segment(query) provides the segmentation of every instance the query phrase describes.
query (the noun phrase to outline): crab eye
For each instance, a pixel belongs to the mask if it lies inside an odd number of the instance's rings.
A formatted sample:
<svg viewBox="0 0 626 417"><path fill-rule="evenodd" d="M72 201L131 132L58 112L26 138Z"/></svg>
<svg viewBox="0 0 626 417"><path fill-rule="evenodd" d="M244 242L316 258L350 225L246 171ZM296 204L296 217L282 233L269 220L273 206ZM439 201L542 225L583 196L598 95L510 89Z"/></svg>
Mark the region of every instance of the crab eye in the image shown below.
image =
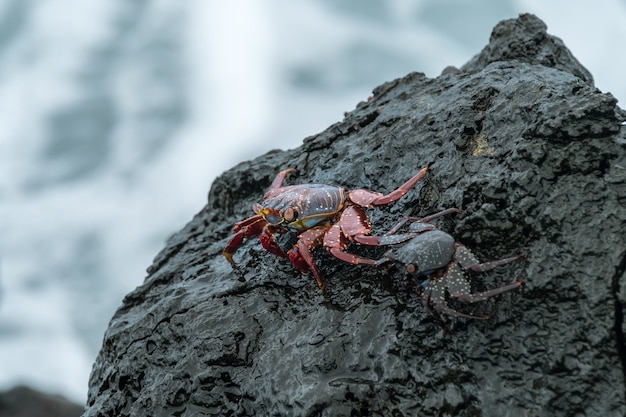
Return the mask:
<svg viewBox="0 0 626 417"><path fill-rule="evenodd" d="M407 271L409 274L413 274L418 270L417 265L412 263L407 265Z"/></svg>
<svg viewBox="0 0 626 417"><path fill-rule="evenodd" d="M294 221L297 217L298 213L294 210L291 208L286 208L283 214L284 221L290 222Z"/></svg>

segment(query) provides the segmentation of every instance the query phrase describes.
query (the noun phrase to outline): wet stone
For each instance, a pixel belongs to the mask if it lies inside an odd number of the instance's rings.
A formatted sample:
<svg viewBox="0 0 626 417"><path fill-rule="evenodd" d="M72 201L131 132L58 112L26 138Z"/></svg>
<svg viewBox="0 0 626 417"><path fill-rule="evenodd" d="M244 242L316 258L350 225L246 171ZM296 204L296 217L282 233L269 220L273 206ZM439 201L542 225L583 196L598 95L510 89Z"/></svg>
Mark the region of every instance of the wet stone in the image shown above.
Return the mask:
<svg viewBox="0 0 626 417"><path fill-rule="evenodd" d="M127 295L111 321L90 379L86 416L173 415L374 416L452 415L461 416L560 416L583 415L622 416L626 414L624 313L626 269L623 232L626 228L626 147L625 115L611 95L597 90L590 75L559 39L547 33L545 24L531 14L498 23L487 47L460 69L448 68L441 76L430 79L417 72L375 88L372 100L360 103L342 120L290 151L273 151L237 165L214 180L206 206L157 255L143 284ZM471 313L489 314L490 321L444 318L451 332L447 333L424 307L418 295L420 283L406 280L403 272L342 263L320 249L314 254L328 288L323 295L312 277L299 274L288 262L264 251L257 239L250 239L234 255L239 267L235 271L221 254L232 232L233 222L254 215L249 208L260 200L277 172L292 166L298 170L285 184L320 183L389 193L428 164L429 174L400 200L386 207L370 210L373 230L381 234L407 215L422 216L456 206L467 214L434 222L484 261L524 254L524 260L488 272L470 275L473 292L523 280L523 287L472 305L455 304ZM386 249L353 247L349 250L368 257L382 256Z"/></svg>

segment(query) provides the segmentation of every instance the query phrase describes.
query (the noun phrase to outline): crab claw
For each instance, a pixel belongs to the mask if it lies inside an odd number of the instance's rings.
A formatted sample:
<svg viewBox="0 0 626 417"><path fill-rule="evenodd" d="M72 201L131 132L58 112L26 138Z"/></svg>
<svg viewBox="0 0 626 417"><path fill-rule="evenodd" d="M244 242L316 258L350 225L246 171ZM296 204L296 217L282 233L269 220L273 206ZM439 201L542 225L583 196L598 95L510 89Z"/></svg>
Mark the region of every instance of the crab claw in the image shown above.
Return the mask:
<svg viewBox="0 0 626 417"><path fill-rule="evenodd" d="M267 251L277 256L282 258L286 257L286 255L276 242L273 237L270 231L266 227L263 232L260 234L259 238L262 245Z"/></svg>

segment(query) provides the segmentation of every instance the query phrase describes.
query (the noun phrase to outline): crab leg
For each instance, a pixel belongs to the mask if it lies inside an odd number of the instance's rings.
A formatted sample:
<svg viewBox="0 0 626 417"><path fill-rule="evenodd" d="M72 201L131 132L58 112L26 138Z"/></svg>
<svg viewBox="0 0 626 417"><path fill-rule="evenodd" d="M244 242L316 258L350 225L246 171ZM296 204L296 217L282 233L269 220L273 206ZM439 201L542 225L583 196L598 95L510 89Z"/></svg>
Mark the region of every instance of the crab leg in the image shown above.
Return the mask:
<svg viewBox="0 0 626 417"><path fill-rule="evenodd" d="M343 250L346 249L349 243L353 242L369 246L375 246L392 245L402 243L414 237L419 233L412 232L407 234L397 235L384 235L382 236L370 235L372 229L367 213L360 206L350 206L344 210L338 223L334 225L335 229L331 234L328 239L324 241L324 246ZM348 261L351 263L371 265L369 261L364 261L360 262ZM346 260L346 256L339 255L339 259ZM350 259L354 259L354 255L349 254ZM368 259L356 256L357 259Z"/></svg>
<svg viewBox="0 0 626 417"><path fill-rule="evenodd" d="M280 192L279 190L282 186L282 184L287 175L296 170L292 168L289 168L278 173L272 182L269 188L264 195L264 199L270 198Z"/></svg>
<svg viewBox="0 0 626 417"><path fill-rule="evenodd" d="M411 189L426 175L428 169L426 166L405 183L387 195L363 189L352 190L348 193L351 201L356 204L363 207L371 208L388 204L396 201L406 194Z"/></svg>
<svg viewBox="0 0 626 417"><path fill-rule="evenodd" d="M366 236L355 238L355 241L362 244L369 245L394 245L403 243L415 237L421 233L431 231L437 228L433 225L429 224L429 222L446 215L453 214L462 213L462 211L456 208L449 208L422 218L416 217L406 217L402 219L386 233L380 237L372 236ZM412 221L410 232L405 234L396 234L408 221ZM384 260L378 260L379 264L384 262Z"/></svg>
<svg viewBox="0 0 626 417"><path fill-rule="evenodd" d="M267 224L261 215L256 215L235 224L234 228L235 234L231 239L223 251L223 254L231 265L235 266L235 262L233 256L237 249L242 246L244 239L261 234Z"/></svg>
<svg viewBox="0 0 626 417"><path fill-rule="evenodd" d="M323 243L330 253L337 258L349 263L360 265L377 266L376 261L346 252L346 250L351 241L373 246L378 246L380 237L374 236L365 236L371 232L371 226L366 212L360 206L350 206L343 211L339 221L332 226L325 235Z"/></svg>
<svg viewBox="0 0 626 417"><path fill-rule="evenodd" d="M494 269L499 266L505 265L521 259L521 255L484 263L479 263L478 259L463 245L457 243L457 247L455 253L455 257L462 268L469 269L478 272L484 272ZM521 284L520 280L513 283L493 289L473 294L469 290L469 285L466 281L467 288L462 288L461 292L457 292L456 284L449 286L451 296L455 296L460 301L470 303L487 300L489 298L499 294L519 288ZM449 280L452 282L459 282L456 280Z"/></svg>
<svg viewBox="0 0 626 417"><path fill-rule="evenodd" d="M352 264L359 265L376 266L380 265L380 261L370 259L347 252L346 250L351 242L355 242L363 245L372 246L390 245L402 243L416 236L418 233L412 233L400 235L386 236L382 236L368 235L371 231L371 226L367 214L363 208L359 206L350 206L343 211L339 221L330 228L324 238L324 245L332 255L339 259Z"/></svg>
<svg viewBox="0 0 626 417"><path fill-rule="evenodd" d="M457 297L459 301L467 303L473 303L486 300L494 296L519 288L523 284L519 281L515 281L517 282L500 287L494 289L488 290L482 292L464 295Z"/></svg>
<svg viewBox="0 0 626 417"><path fill-rule="evenodd" d="M455 298L463 302L474 302L478 300L469 301L468 296L472 297L470 285L460 268L456 264L452 264L448 269L444 276L428 280L423 283L424 287L429 289L427 298L424 301L427 307L433 309L439 313L442 313L457 317L486 320L490 317L487 315L472 315L460 312L448 306L446 298L446 292L448 292L451 298Z"/></svg>
<svg viewBox="0 0 626 417"><path fill-rule="evenodd" d="M269 225L264 228L260 234L259 238L262 245L264 249L270 253L274 254L276 256L281 258L286 256L284 252L276 242L272 234L278 231L272 228Z"/></svg>
<svg viewBox="0 0 626 417"><path fill-rule="evenodd" d="M413 226L416 223L428 223L431 221L450 214L456 214L463 213L463 211L459 209L455 208L449 208L436 213L431 215L420 218L421 217L406 217L402 219L393 227L389 231L385 233L385 236L392 235L396 234L398 230L404 226L407 222L411 221ZM416 232L421 232L435 229L433 225L429 227L425 227L424 230L413 230Z"/></svg>
<svg viewBox="0 0 626 417"><path fill-rule="evenodd" d="M458 317L472 319L487 320L491 317L488 315L473 315L460 312L450 307L445 303L441 302L430 302L427 305L428 310L433 311L433 310L437 313L443 313L454 317ZM441 320L441 318L437 316L438 320Z"/></svg>
<svg viewBox="0 0 626 417"><path fill-rule="evenodd" d="M463 268L478 272L485 272L496 268L496 267L508 264L518 260L523 257L520 255L484 263L480 263L474 254L463 245L458 242L455 252L455 257L461 266Z"/></svg>
<svg viewBox="0 0 626 417"><path fill-rule="evenodd" d="M251 227L254 228L256 224L260 222L263 223L264 219L260 215L257 215L253 216L238 222L234 224L233 230L236 232L240 232L238 231L243 230ZM248 236L252 236L255 234L251 234ZM261 224L261 226L264 226L264 224ZM259 228L259 232L260 234L260 230Z"/></svg>
<svg viewBox="0 0 626 417"><path fill-rule="evenodd" d="M326 231L329 228L326 226L320 226L309 229L298 236L298 241L293 248L288 251L289 260L301 273L306 274L310 271L312 272L321 290L324 291L325 287L325 283L318 270L313 257L311 251L322 245Z"/></svg>

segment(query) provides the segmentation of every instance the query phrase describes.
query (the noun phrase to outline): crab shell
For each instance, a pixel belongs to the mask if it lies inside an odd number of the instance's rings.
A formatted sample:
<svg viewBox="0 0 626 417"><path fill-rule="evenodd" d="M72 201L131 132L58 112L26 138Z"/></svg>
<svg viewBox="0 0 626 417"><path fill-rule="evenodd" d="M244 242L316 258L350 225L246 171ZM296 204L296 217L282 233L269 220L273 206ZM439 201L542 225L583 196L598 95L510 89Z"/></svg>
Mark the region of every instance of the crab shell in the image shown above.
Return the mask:
<svg viewBox="0 0 626 417"><path fill-rule="evenodd" d="M413 238L405 244L389 251L385 255L386 258L406 266L408 272L415 276L420 276L427 275L438 269L442 268L450 264L453 259L455 252L455 241L452 236L440 230L436 229L420 234Z"/></svg>
<svg viewBox="0 0 626 417"><path fill-rule="evenodd" d="M331 219L345 208L347 197L345 188L321 184L302 184L280 188L280 193L263 201L263 203L254 205L253 209L255 213L262 216L269 225L276 226L283 226L295 231L302 232Z"/></svg>

